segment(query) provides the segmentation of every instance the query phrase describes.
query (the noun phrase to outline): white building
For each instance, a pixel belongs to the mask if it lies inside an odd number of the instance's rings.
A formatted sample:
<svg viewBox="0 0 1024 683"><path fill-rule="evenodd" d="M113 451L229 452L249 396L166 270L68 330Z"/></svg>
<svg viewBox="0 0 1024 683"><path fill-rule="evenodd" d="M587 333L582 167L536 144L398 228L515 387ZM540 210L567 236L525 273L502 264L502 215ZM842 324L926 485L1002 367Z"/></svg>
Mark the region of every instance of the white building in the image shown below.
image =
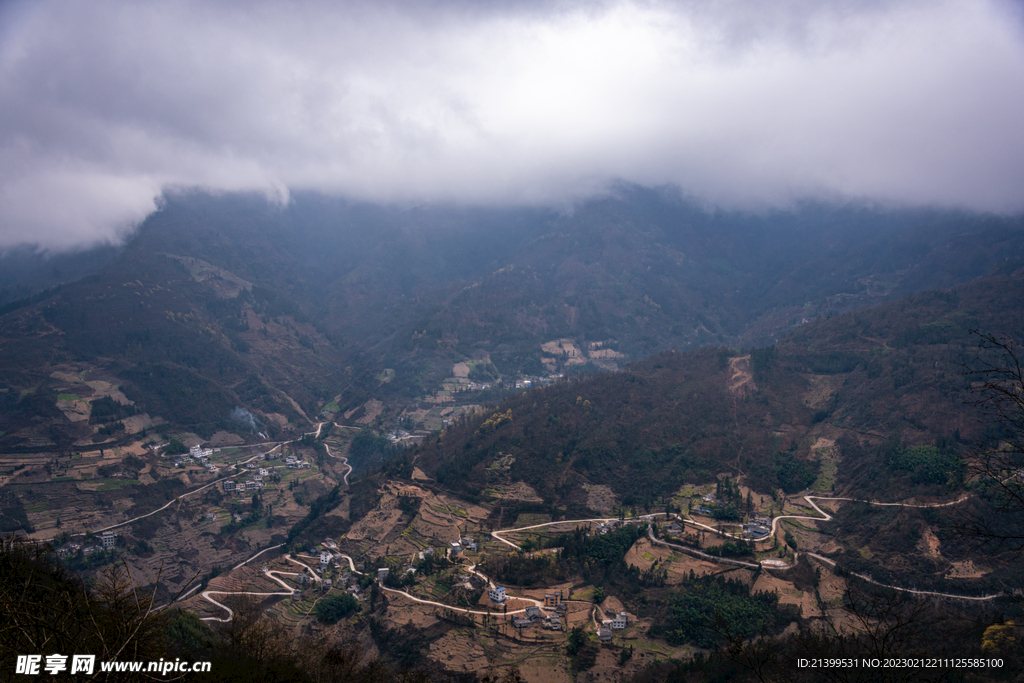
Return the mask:
<svg viewBox="0 0 1024 683"><path fill-rule="evenodd" d="M232 480L226 480L222 482L223 486L223 490L225 493L234 492L236 489L236 483Z"/></svg>
<svg viewBox="0 0 1024 683"><path fill-rule="evenodd" d="M116 543L116 534L110 531L106 531L101 535L102 545L104 549L108 549L114 547Z"/></svg>
<svg viewBox="0 0 1024 683"><path fill-rule="evenodd" d="M504 604L508 598L506 594L506 588L498 586L493 588L488 588L488 596L491 601L497 604Z"/></svg>
<svg viewBox="0 0 1024 683"><path fill-rule="evenodd" d="M612 630L621 630L627 627L628 621L628 617L626 611L622 611L610 621L610 626Z"/></svg>
<svg viewBox="0 0 1024 683"><path fill-rule="evenodd" d="M327 551L320 551L320 563L324 568L331 563L332 559L332 554Z"/></svg>
<svg viewBox="0 0 1024 683"><path fill-rule="evenodd" d="M386 580L389 575L390 571L386 566L382 568L378 568L377 573L377 579L382 582Z"/></svg>

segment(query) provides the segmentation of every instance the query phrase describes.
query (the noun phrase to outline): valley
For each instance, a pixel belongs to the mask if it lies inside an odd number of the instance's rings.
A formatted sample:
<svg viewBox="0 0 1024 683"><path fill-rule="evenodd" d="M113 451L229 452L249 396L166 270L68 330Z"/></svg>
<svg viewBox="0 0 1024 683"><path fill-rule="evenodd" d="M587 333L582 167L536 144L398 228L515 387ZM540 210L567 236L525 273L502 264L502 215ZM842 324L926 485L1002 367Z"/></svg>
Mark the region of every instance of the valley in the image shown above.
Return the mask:
<svg viewBox="0 0 1024 683"><path fill-rule="evenodd" d="M981 653L980 628L1018 618L1024 575L1012 552L961 533L971 519L997 520L1001 534L1017 535L1024 519L1002 513L992 492L970 477L966 463L999 433L975 413L971 368L1000 359L971 329L1015 336L1024 331L1022 260L1005 256L1024 246L1017 227L1004 223L959 239L974 260L970 269L912 227L891 235L892 213L872 227L876 248L839 262L796 229L788 252L754 264L757 238L778 217L710 216L667 201L642 235L622 227L642 213L638 198L599 202L570 217L531 213L452 218L434 234L426 230L441 214L410 215L369 207L298 205L335 228L309 221L282 244L274 233L281 218L248 198L176 199L125 247L115 265L7 307L0 321L0 533L49 545L67 569L93 579L121 567L161 608L209 643L258 622L298 648L351 653L353 665L478 680L514 674L527 681L648 680L699 665L730 672L742 653L780 665L806 642L870 652L870 635L924 609L901 647L912 653L935 646L927 631L934 628ZM330 231L365 211L384 224L391 251L353 227ZM687 220L720 226L719 240L694 241ZM896 262L914 239L924 245L912 262ZM188 214L196 221L189 230L159 230ZM322 250L308 253L310 234L320 235ZM832 240L854 239L836 227Z"/></svg>

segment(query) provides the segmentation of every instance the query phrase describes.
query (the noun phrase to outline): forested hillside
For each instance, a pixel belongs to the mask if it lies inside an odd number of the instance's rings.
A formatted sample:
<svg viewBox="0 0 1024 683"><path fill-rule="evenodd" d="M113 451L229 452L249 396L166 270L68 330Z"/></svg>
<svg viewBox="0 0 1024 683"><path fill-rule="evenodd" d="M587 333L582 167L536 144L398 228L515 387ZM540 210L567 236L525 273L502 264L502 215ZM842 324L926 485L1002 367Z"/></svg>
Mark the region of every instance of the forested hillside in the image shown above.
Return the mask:
<svg viewBox="0 0 1024 683"><path fill-rule="evenodd" d="M96 272L82 279L7 305L0 312L6 437L13 447L41 437L56 444L73 441L79 429L55 415L45 427L24 423L22 400L37 392L67 393L53 373L79 372L119 386L149 414L206 435L226 425L234 408L252 411L268 429L306 423L329 402L346 412L374 399L399 407L440 389L455 364L472 358L488 367L488 379L510 382L519 374L611 368L670 349L761 346L781 338L801 323L928 288L951 286L992 271L1008 257L1024 255L1021 220L946 212L873 210L809 205L761 215L705 211L669 193L623 186L612 196L583 203L568 213L531 209L373 206L302 194L283 208L249 195L172 194L117 253L98 249L92 264L70 261L69 272ZM592 354L576 364L540 347L563 339ZM36 265L36 288L55 281L44 260ZM716 351L702 362L706 377L723 362ZM705 444L692 457L719 449Z"/></svg>
<svg viewBox="0 0 1024 683"><path fill-rule="evenodd" d="M586 499L582 484L610 485L627 505L653 505L685 484L711 481L721 472L745 476L756 490L796 493L817 479L822 464L812 448L820 437L837 442L843 455L835 490L870 497L943 494L956 456L967 443L984 437L986 428L966 404L972 397L967 370L979 358L978 339L969 332L976 328L1015 336L1024 332L1024 313L1016 303L1024 293L1021 271L986 278L948 290L929 292L801 326L776 345L745 351L709 347L690 353L665 352L630 365L624 371L582 378L520 393L495 408L462 420L415 452L416 462L429 467L441 482L469 495L487 488L497 460L511 456L510 476L527 482L550 504L580 503Z"/></svg>

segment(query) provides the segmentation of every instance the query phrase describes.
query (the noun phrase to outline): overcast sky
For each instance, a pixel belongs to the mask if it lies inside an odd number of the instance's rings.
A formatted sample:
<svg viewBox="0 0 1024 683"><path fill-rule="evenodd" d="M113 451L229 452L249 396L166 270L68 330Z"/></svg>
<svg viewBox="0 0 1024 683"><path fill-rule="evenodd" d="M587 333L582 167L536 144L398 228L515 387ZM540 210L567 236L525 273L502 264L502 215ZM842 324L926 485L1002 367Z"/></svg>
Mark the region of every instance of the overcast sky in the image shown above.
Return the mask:
<svg viewBox="0 0 1024 683"><path fill-rule="evenodd" d="M728 207L782 206L803 197L869 200L886 204L951 206L1002 212L1024 211L1024 12L1017 1L694 2L517 3L425 2L227 2L162 0L154 3L34 0L0 5L0 247L29 241L56 248L112 238L145 218L165 188L198 186L218 190L260 190L283 202L293 190L315 189L370 201L568 204L621 180L649 185L673 184L702 201Z"/></svg>

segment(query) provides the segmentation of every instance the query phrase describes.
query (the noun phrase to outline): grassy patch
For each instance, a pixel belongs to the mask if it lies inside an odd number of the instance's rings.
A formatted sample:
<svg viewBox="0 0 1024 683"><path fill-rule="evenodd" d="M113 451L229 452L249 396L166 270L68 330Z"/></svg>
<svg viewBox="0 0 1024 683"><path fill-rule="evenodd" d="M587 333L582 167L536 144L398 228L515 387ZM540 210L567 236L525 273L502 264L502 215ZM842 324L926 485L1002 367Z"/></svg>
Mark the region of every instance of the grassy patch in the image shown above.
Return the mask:
<svg viewBox="0 0 1024 683"><path fill-rule="evenodd" d="M44 511L48 509L47 502L41 502L28 506L24 506L24 509L28 512L40 512Z"/></svg>
<svg viewBox="0 0 1024 683"><path fill-rule="evenodd" d="M518 516L514 525L516 527L530 526L538 524L550 522L551 518L550 515L535 513L523 513Z"/></svg>
<svg viewBox="0 0 1024 683"><path fill-rule="evenodd" d="M837 472L837 463L825 461L821 465L820 474L815 482L810 486L811 490L828 492L832 490L834 486Z"/></svg>
<svg viewBox="0 0 1024 683"><path fill-rule="evenodd" d="M643 554L642 552L642 557L646 560L651 561L655 560L655 557L649 553L645 552Z"/></svg>
<svg viewBox="0 0 1024 683"><path fill-rule="evenodd" d="M573 600L592 601L595 589L592 587L585 590L570 595L569 599Z"/></svg>
<svg viewBox="0 0 1024 683"><path fill-rule="evenodd" d="M66 401L71 402L81 400L78 396L72 393L63 393L58 395L58 400Z"/></svg>

